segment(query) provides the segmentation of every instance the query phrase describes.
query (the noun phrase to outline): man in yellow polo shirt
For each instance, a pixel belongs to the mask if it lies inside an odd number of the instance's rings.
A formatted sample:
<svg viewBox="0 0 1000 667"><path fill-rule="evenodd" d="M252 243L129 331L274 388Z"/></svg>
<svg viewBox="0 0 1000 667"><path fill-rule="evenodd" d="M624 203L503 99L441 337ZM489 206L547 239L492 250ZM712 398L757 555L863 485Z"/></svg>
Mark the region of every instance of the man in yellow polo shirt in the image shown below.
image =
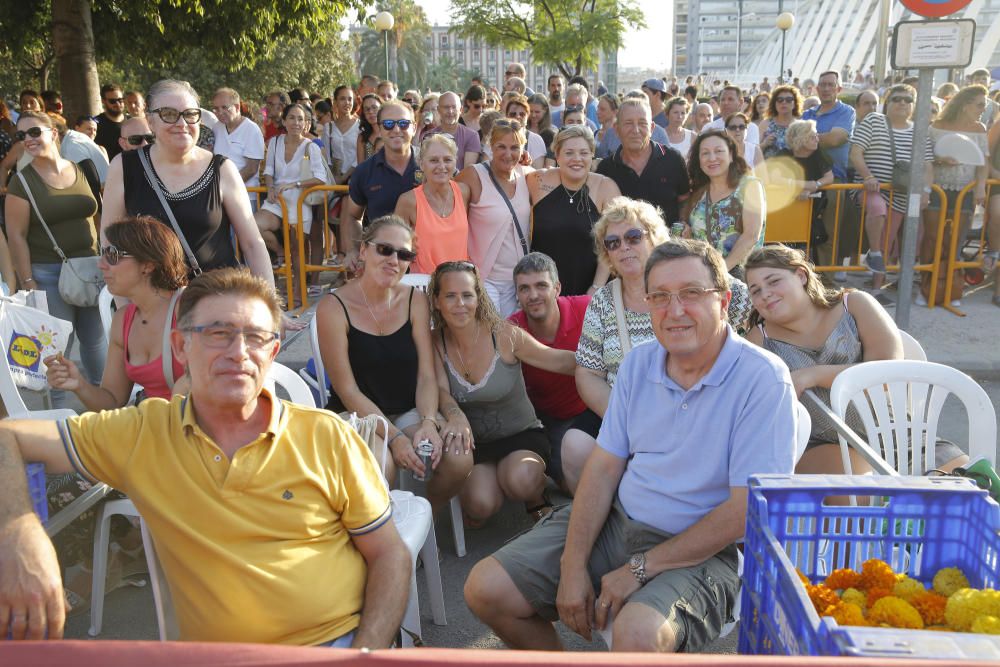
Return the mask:
<svg viewBox="0 0 1000 667"><path fill-rule="evenodd" d="M44 461L49 472L75 471L92 480L101 480L128 494L150 527L170 587L182 639L387 648L400 625L409 589L410 557L391 520L389 498L373 455L351 427L330 413L279 401L262 386L278 348L279 304L272 288L243 270L225 269L204 274L192 282L180 299L178 327L172 334L173 353L186 367L191 380L190 396L145 400L139 407L85 415L61 422L9 421L0 423L0 634L39 639L61 637L65 613L59 568L53 548L27 499L23 461Z"/></svg>

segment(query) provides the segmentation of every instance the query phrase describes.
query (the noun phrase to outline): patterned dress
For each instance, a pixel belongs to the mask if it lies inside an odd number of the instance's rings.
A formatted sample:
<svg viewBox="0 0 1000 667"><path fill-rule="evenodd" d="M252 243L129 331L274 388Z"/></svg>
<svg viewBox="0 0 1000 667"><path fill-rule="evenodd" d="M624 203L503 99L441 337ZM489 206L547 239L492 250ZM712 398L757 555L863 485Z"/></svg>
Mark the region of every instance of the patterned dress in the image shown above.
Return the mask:
<svg viewBox="0 0 1000 667"><path fill-rule="evenodd" d="M715 202L711 202L707 187L699 201L695 203L691 211L689 221L693 237L707 242L714 247L725 257L729 254L743 230L742 220L745 195L748 186L760 188L762 222L760 235L755 245L760 248L763 244L765 216L764 195L760 180L750 174L743 176L736 188L731 194Z"/></svg>

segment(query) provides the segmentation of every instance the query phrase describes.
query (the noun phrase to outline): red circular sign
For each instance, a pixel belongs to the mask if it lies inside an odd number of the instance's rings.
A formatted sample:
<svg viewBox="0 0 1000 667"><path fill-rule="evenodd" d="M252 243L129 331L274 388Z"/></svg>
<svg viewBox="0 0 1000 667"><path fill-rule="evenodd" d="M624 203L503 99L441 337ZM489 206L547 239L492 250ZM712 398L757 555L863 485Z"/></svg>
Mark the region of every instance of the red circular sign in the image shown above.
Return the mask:
<svg viewBox="0 0 1000 667"><path fill-rule="evenodd" d="M904 6L919 15L930 18L938 18L950 15L970 4L972 0L900 0Z"/></svg>

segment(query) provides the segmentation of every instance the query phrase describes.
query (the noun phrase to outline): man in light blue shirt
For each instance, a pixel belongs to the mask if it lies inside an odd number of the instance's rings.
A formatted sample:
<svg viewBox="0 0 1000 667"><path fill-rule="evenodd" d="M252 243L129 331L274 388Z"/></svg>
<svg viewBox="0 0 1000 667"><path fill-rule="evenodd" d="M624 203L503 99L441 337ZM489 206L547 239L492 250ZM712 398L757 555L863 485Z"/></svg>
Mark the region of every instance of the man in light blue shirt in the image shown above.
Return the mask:
<svg viewBox="0 0 1000 667"><path fill-rule="evenodd" d="M656 340L634 348L621 365L595 449L587 462L572 506L555 511L551 517L473 568L464 590L469 607L512 647L546 650L561 648L552 623L557 619L589 641L592 628L611 627L614 651L696 651L715 639L731 615L739 585L735 542L744 535L748 475L767 472L790 473L794 467L796 418L794 407L796 396L788 369L778 357L739 338L725 320L731 294L723 258L703 241L673 240L655 248L645 266L646 297Z"/></svg>

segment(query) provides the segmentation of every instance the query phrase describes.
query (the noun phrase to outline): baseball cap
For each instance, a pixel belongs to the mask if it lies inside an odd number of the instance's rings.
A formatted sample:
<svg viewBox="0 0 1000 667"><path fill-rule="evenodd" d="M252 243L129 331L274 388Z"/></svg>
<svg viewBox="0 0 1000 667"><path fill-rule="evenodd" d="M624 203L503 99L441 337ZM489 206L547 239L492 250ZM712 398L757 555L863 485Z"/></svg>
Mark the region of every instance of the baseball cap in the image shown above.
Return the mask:
<svg viewBox="0 0 1000 667"><path fill-rule="evenodd" d="M663 93L665 93L666 89L665 84L663 80L659 78L651 78L643 81L642 87L643 87Z"/></svg>

